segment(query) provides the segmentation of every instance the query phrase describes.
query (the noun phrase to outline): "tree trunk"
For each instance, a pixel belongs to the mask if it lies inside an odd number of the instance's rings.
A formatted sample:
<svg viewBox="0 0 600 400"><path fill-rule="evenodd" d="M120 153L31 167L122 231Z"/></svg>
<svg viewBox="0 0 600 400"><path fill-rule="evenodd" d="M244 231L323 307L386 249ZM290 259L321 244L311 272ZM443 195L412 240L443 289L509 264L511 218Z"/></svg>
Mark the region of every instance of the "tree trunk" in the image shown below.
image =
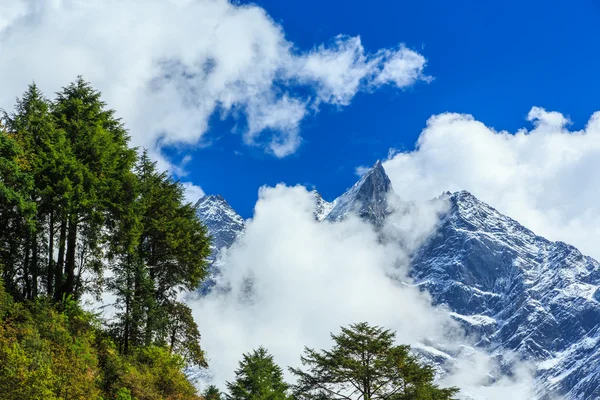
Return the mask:
<svg viewBox="0 0 600 400"><path fill-rule="evenodd" d="M135 333L135 340L138 345L142 343L145 339L143 330L144 322L148 323L148 319L144 320L147 316L147 313L151 311L148 306L148 296L147 289L144 285L143 279L144 266L137 260L130 266L133 280L132 284L133 302L132 316L134 324L131 331Z"/></svg>
<svg viewBox="0 0 600 400"><path fill-rule="evenodd" d="M123 354L127 355L129 351L130 326L130 315L131 309L130 311L131 302L129 292L126 296L125 319L124 333L123 342Z"/></svg>
<svg viewBox="0 0 600 400"><path fill-rule="evenodd" d="M65 256L67 222L64 216L61 222L59 242L59 246L58 259L55 270L54 291L55 289L54 296L55 301L61 301L61 291L63 283L63 272Z"/></svg>
<svg viewBox="0 0 600 400"><path fill-rule="evenodd" d="M26 237L25 254L23 268L24 289L23 294L24 299L31 299L31 282L29 274L30 252L30 238L28 233Z"/></svg>
<svg viewBox="0 0 600 400"><path fill-rule="evenodd" d="M54 268L53 264L54 240L54 212L51 210L49 218L49 249L47 271L47 280L46 284L48 297L53 295L53 290Z"/></svg>
<svg viewBox="0 0 600 400"><path fill-rule="evenodd" d="M67 295L74 295L75 279L76 250L77 232L77 226L76 215L70 214L67 238L67 244L65 268L66 281L65 282L63 293Z"/></svg>
<svg viewBox="0 0 600 400"><path fill-rule="evenodd" d="M132 286L133 286L131 272L131 258L128 254L127 260L126 271L126 297L125 320L123 353L128 355L131 336L132 327L131 325L132 321L131 320L132 306L131 302Z"/></svg>
<svg viewBox="0 0 600 400"><path fill-rule="evenodd" d="M154 271L151 267L149 270L150 282L151 286L152 286L150 294L146 293L146 297L150 295L152 302L152 306L148 308L147 313L146 323L145 342L146 347L152 344L152 337L155 330L156 329L155 324L157 321L157 310L159 306L157 300L157 296L155 293Z"/></svg>
<svg viewBox="0 0 600 400"><path fill-rule="evenodd" d="M32 253L31 271L32 279L32 298L36 298L38 294L38 256L37 235L37 231L33 234Z"/></svg>
<svg viewBox="0 0 600 400"><path fill-rule="evenodd" d="M176 323L171 333L170 344L170 349L169 347L170 353L171 354L172 354L176 341L177 328L177 324Z"/></svg>

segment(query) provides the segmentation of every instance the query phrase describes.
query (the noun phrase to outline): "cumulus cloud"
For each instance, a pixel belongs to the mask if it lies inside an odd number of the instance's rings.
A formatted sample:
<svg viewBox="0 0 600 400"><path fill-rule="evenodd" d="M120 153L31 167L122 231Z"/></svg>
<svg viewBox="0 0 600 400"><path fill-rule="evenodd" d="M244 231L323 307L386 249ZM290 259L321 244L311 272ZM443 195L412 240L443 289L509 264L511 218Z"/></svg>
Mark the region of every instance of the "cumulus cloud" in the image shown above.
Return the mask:
<svg viewBox="0 0 600 400"><path fill-rule="evenodd" d="M496 130L466 114L444 113L430 118L420 136L415 151L395 154L383 164L397 193L405 199L420 200L429 199L445 191L468 190L476 196L536 232L553 240L560 240L576 246L585 253L600 260L600 252L597 244L600 240L600 143L600 112L594 113L583 130L569 130L570 120L559 112L550 112L538 107L533 107L526 118L534 125L532 129L523 128L514 133Z"/></svg>
<svg viewBox="0 0 600 400"><path fill-rule="evenodd" d="M0 65L0 107L10 108L14 100L33 79L50 94L81 74L103 92L107 103L123 117L131 131L134 144L148 148L156 159L162 158L162 145L198 144L210 129L210 117L216 113L225 118L231 116L240 120L246 144L261 146L279 158L295 152L301 142L299 131L302 120L316 111L321 104L348 105L357 92L388 84L401 88L429 78L422 74L426 61L423 56L401 45L395 49L365 50L359 37L337 36L330 41L303 52L286 39L283 29L259 6L234 4L226 0L57 0L51 1L18 0L0 3L0 49L3 61Z"/></svg>
<svg viewBox="0 0 600 400"><path fill-rule="evenodd" d="M202 188L190 182L182 182L183 187L185 191L185 201L194 204L201 198L204 197L205 194Z"/></svg>
<svg viewBox="0 0 600 400"><path fill-rule="evenodd" d="M397 51L391 52L388 50L381 50L385 60L381 71L374 80L374 84L381 85L392 83L397 87L402 88L410 86L417 80L431 81L433 78L422 73L426 62L425 58L420 54L403 46Z"/></svg>
<svg viewBox="0 0 600 400"><path fill-rule="evenodd" d="M460 385L465 394L476 394L478 399L504 399L509 392L514 399L530 399L531 379L528 373L519 374L517 381L497 375L498 384L485 386L491 375L497 373L490 357L468 346L468 339L444 309L432 306L428 295L412 285L407 273L409 268L405 252L418 245L435 226L438 213L446 206L443 202L405 205L411 212L400 208L386 227L387 232L395 232L394 240L383 241L368 223L352 217L336 223L316 222L314 216L314 196L303 187L278 186L274 188L261 188L253 219L248 221L245 233L221 258L222 274L216 289L207 297L188 299L202 334L202 345L209 356L211 382L221 386L227 381L231 381L241 354L263 345L271 351L277 363L283 366L298 366L303 347L329 348L331 344L329 333L339 331L340 326L363 321L397 330L397 341L431 349L435 347L455 355L454 372L444 377L444 384Z"/></svg>

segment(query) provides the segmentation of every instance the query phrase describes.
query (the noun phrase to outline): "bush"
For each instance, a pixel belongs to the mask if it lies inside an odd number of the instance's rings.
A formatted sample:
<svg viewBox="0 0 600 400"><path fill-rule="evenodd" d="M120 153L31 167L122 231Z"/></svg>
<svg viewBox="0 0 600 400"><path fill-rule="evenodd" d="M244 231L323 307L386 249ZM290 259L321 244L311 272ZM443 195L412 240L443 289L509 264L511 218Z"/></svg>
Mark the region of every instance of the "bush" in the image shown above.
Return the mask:
<svg viewBox="0 0 600 400"><path fill-rule="evenodd" d="M196 390L183 373L184 361L180 356L171 354L167 348L154 346L137 349L129 356L121 355L109 335L102 330L96 318L90 313L83 310L74 302L64 302L56 307L43 297L28 303L16 303L6 293L0 280L0 392L3 400L77 400L81 399L104 400L198 400Z"/></svg>
<svg viewBox="0 0 600 400"><path fill-rule="evenodd" d="M128 359L123 378L123 384L131 389L132 395L140 400L199 400L195 389L182 372L185 365L184 361L180 356L170 353L165 347L150 346L134 350L133 354Z"/></svg>

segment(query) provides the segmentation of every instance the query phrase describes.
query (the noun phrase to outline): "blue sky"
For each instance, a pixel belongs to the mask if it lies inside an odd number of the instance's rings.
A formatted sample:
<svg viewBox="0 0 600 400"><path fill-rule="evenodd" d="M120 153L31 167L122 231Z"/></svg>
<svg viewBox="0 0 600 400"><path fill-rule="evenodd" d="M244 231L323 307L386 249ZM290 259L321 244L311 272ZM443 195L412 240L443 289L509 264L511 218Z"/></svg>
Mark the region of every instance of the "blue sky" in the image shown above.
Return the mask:
<svg viewBox="0 0 600 400"><path fill-rule="evenodd" d="M254 3L223 0L103 0L43 2L18 0L0 3L0 107L10 109L32 80L49 96L81 74L101 91L107 104L123 118L135 146L148 148L161 167L172 171L187 185L190 201L204 193L220 193L245 217L251 217L259 187L284 182L315 187L330 201L356 181L355 169L386 158L390 149L411 152L430 118L448 112L471 114L478 123L451 125L452 119L433 119L429 145L412 155L408 165L399 158L384 164L401 197L419 200L445 190L466 189L532 226L559 233L582 217L600 227L600 209L596 206L600 191L600 178L586 171L600 170L600 140L596 140L595 111L600 111L600 1L436 1L402 2L387 0L367 3L351 0L265 0ZM501 141L494 130L478 131L483 126L514 133L523 128L540 134L527 140ZM534 210L558 217L551 224L528 218ZM526 191L527 198L499 199L499 194ZM586 128L585 141L570 133ZM495 170L489 177L477 175L485 168ZM588 193L584 196L562 196L571 192ZM430 178L428 184L419 186L424 176ZM529 205L516 211L513 204ZM424 83L424 74L434 78Z"/></svg>
<svg viewBox="0 0 600 400"><path fill-rule="evenodd" d="M303 120L301 124L302 145L295 154L281 159L265 154L262 150L246 146L231 131L236 121L212 118L207 137L215 140L212 145L195 151L187 168L190 173L186 178L201 186L206 193L221 193L244 218L251 216L259 186L279 183L313 185L330 201L356 181L355 167L372 164L377 158L386 158L390 148L411 151L429 116L447 111L472 114L476 119L499 130L515 131L521 127L531 127L524 119L533 105L560 111L572 120L574 129L580 129L600 106L600 3L589 0L574 2L552 1L458 2L436 1L406 2L388 1L366 2L333 0L323 1L307 0L294 2L273 0L256 2L284 29L286 37L300 50L309 50L316 44L330 41L337 34L360 35L367 52L404 43L427 58L426 73L434 77L432 83L419 83L404 90L390 87L370 93L359 93L347 107L323 106L319 112Z"/></svg>

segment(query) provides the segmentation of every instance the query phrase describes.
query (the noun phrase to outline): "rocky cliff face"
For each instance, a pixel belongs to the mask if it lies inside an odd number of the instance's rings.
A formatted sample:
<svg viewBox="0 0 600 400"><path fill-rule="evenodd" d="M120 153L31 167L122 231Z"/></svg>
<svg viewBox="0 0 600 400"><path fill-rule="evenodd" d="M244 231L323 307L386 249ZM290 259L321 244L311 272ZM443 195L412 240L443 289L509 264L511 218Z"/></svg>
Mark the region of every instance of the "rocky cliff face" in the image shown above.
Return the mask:
<svg viewBox="0 0 600 400"><path fill-rule="evenodd" d="M594 365L600 354L596 345L599 339L600 305L597 298L600 282L600 264L592 258L583 255L574 247L561 242L551 242L539 236L465 191L447 195L451 205L449 211L442 216L436 232L413 256L412 271L415 281L430 293L437 304L446 304L465 328L479 338L479 345L489 350L508 349L516 351L524 358L535 362L539 368L540 392L555 391L571 399L600 399L600 370Z"/></svg>
<svg viewBox="0 0 600 400"><path fill-rule="evenodd" d="M360 217L368 220L377 227L382 227L386 217L391 211L388 205L388 198L389 194L392 190L391 182L386 173L380 161L376 161L378 162L367 172L362 177L354 186L341 196L334 200L332 209L328 215L323 219L330 221L338 221L342 219L350 213L354 213Z"/></svg>
<svg viewBox="0 0 600 400"><path fill-rule="evenodd" d="M315 204L315 210L314 214L316 219L320 222L324 220L328 216L335 205L335 203L325 201L319 193L315 190L311 192L314 198Z"/></svg>

